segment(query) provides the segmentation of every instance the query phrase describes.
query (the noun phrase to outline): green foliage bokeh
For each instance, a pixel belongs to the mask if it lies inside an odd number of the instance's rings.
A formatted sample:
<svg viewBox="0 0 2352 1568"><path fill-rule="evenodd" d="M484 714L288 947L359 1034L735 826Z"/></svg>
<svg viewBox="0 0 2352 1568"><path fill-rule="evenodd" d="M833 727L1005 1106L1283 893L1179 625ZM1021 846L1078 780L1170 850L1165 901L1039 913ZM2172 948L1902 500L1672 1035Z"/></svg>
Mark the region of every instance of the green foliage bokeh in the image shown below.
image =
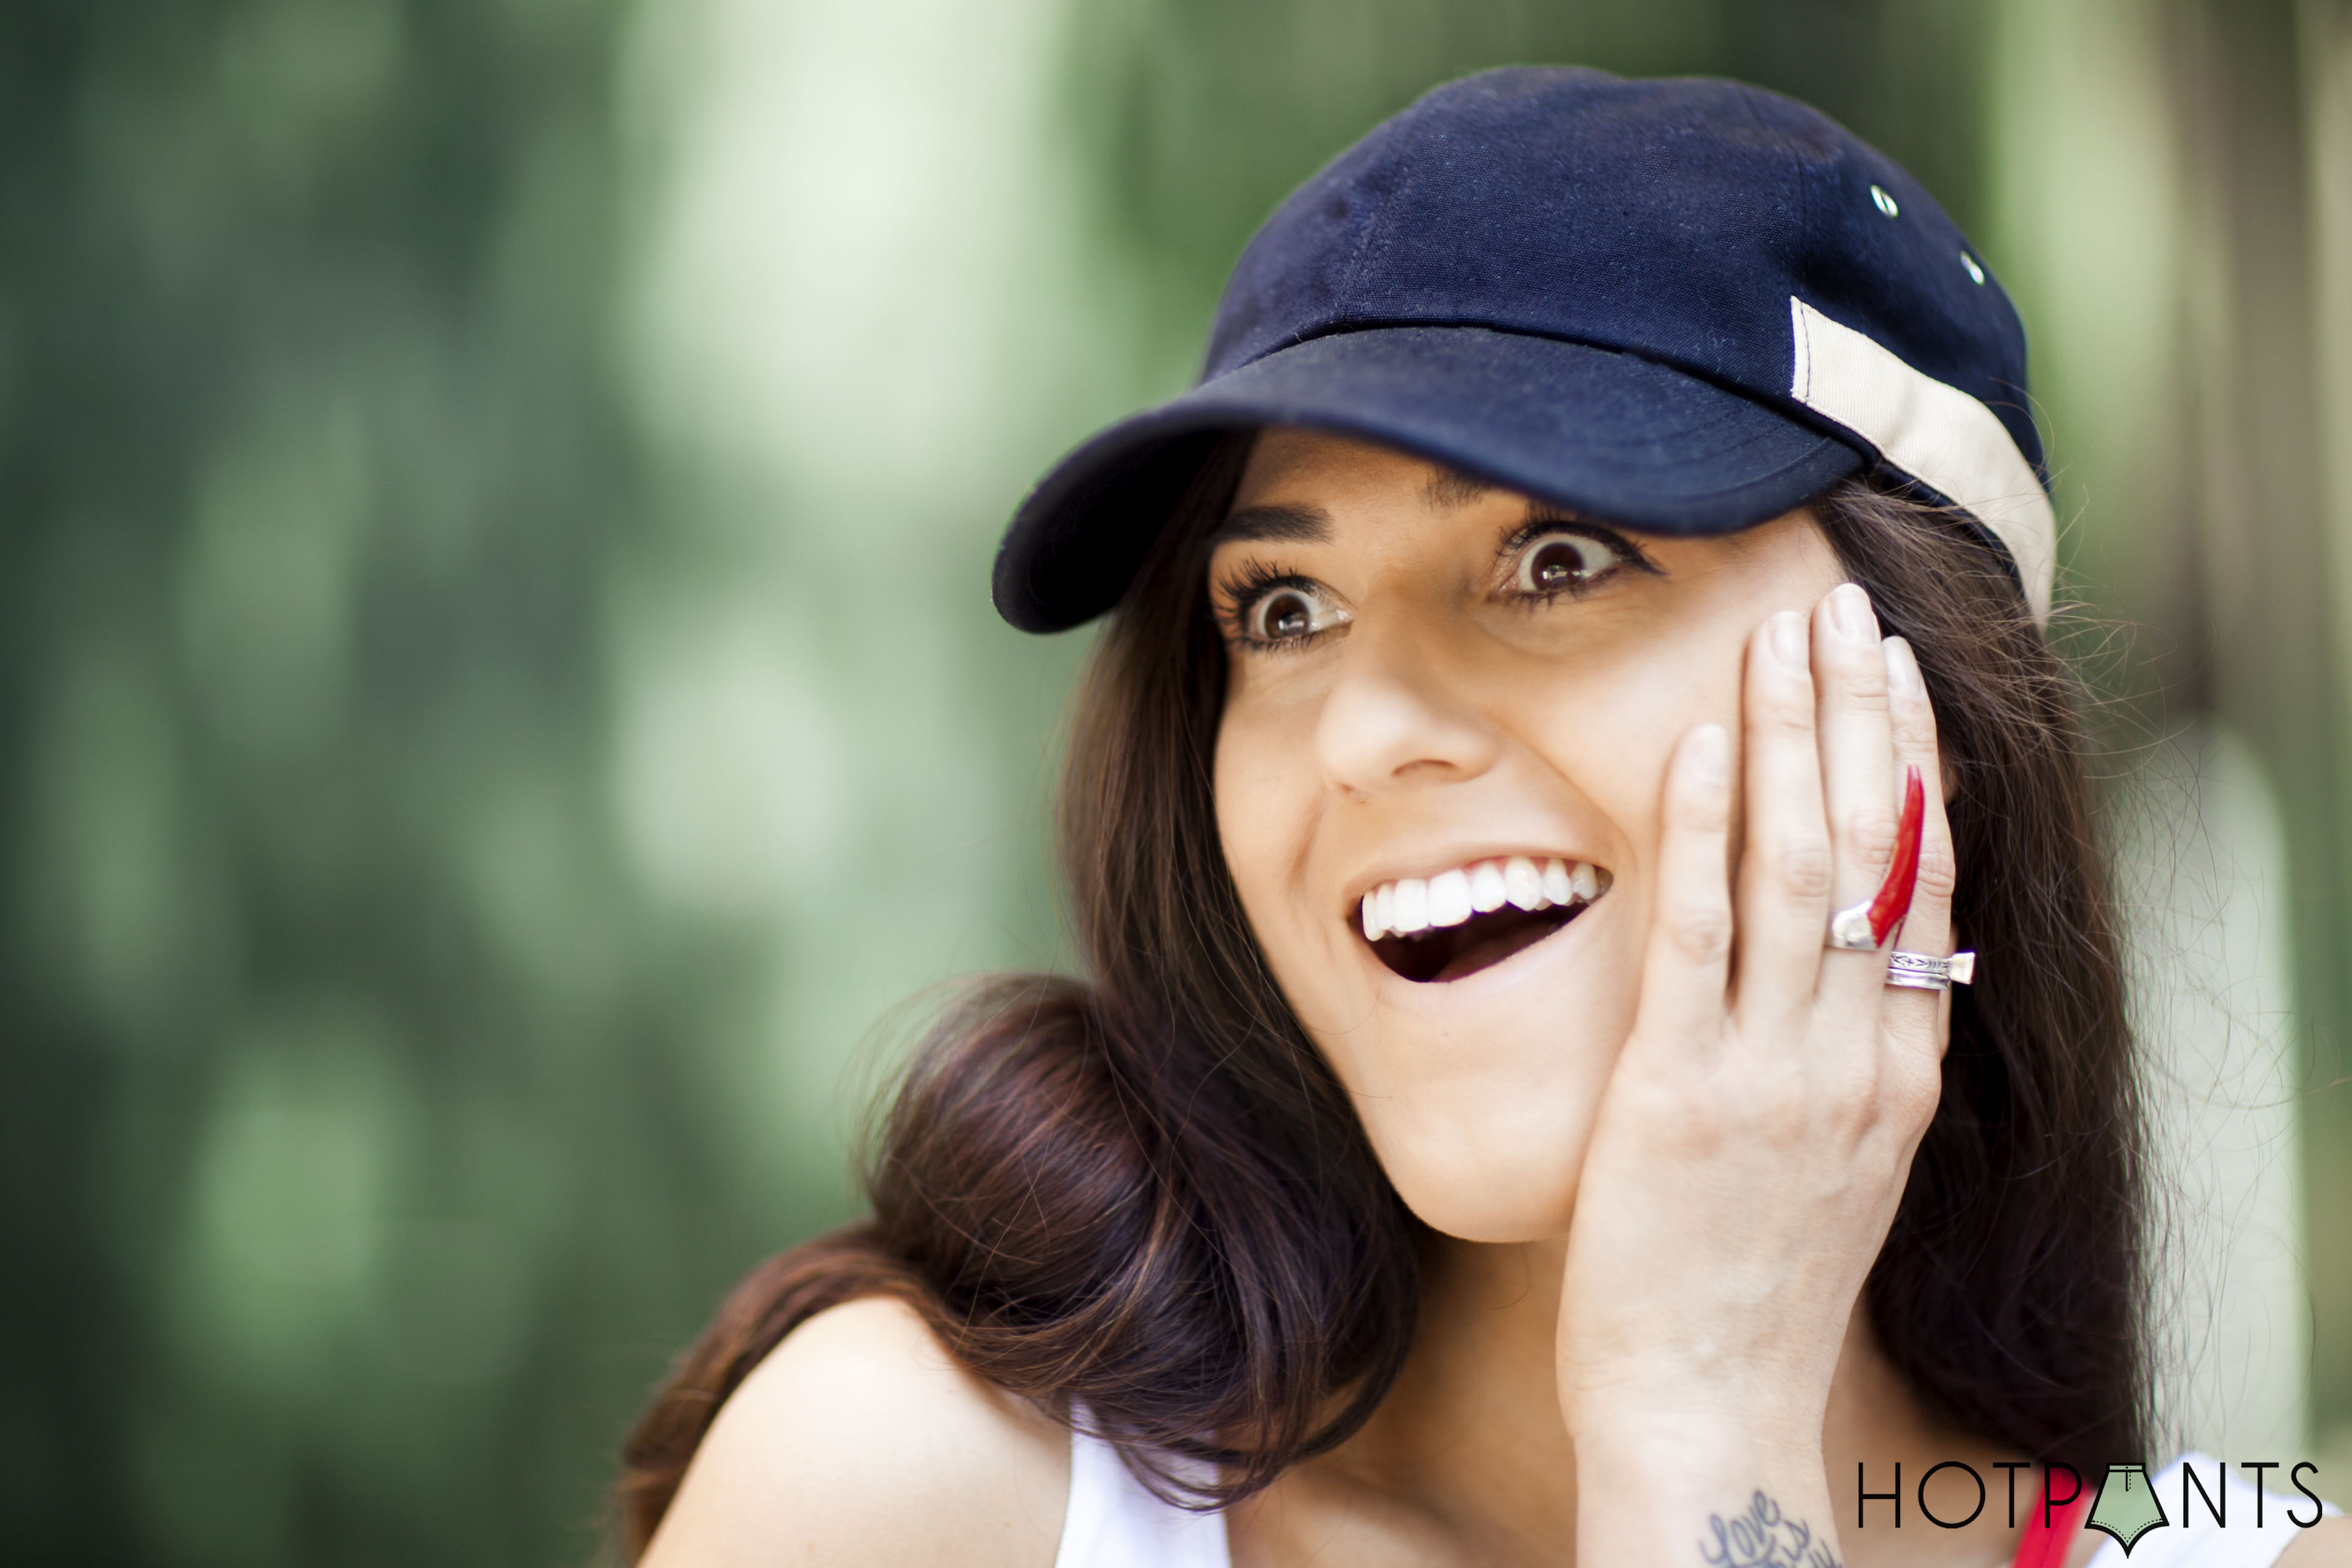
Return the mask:
<svg viewBox="0 0 2352 1568"><path fill-rule="evenodd" d="M815 0L16 0L0 12L0 1529L11 1562L170 1564L557 1563L593 1559L613 1451L647 1386L742 1268L848 1212L843 1152L860 1090L890 1047L860 1042L892 1001L959 971L1056 959L1041 807L1054 719L1083 638L1033 645L993 623L982 590L995 531L1030 475L1098 421L1182 384L1233 255L1280 195L1384 113L1463 70L1524 59L1740 75L1810 98L1906 162L1971 228L1986 221L1986 6L1949 0L1003 0L995 7L876 0L857 27ZM698 317L679 191L711 137L774 177L773 209L745 213L827 289L897 266L916 334L972 342L963 368L887 337L897 306L875 288L843 306L786 268ZM793 204L895 135L901 171L1009 127L975 201L856 239L857 192L822 210ZM824 56L790 83L818 105L790 136L708 126L712 37ZM908 77L982 95L954 40L1008 38L1032 73L988 125L858 116L859 95ZM788 321L764 363L775 409L708 369L768 302Z"/></svg>

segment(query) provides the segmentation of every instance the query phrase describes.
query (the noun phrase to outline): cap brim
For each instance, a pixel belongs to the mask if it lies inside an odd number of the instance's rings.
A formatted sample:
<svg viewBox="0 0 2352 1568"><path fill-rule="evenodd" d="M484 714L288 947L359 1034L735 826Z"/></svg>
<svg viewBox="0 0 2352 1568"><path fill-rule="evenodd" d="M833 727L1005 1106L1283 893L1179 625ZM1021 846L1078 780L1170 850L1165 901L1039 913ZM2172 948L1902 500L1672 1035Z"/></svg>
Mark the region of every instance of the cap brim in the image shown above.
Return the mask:
<svg viewBox="0 0 2352 1568"><path fill-rule="evenodd" d="M1281 424L1355 436L1412 453L1577 512L1643 531L1690 537L1735 531L1787 512L1865 464L1856 447L1732 391L1649 360L1589 345L1471 327L1401 327L1336 333L1276 352L1105 431L1067 456L1026 499L1006 533L993 570L993 601L1005 620L1024 631L1059 631L1083 623L1114 606L1219 434Z"/></svg>

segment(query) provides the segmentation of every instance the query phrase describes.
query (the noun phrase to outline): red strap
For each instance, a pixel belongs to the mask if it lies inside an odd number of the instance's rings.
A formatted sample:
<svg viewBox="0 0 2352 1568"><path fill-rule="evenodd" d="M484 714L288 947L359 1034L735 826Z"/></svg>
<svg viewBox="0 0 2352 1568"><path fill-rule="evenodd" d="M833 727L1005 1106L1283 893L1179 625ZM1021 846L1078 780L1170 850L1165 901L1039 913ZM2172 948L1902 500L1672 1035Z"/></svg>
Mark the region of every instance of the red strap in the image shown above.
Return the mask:
<svg viewBox="0 0 2352 1568"><path fill-rule="evenodd" d="M2012 1568L2063 1568L2094 1501L2094 1491L2085 1482L2071 1501L2053 1507L2047 1506L2049 1482L2046 1471L2042 1497L2032 1503Z"/></svg>

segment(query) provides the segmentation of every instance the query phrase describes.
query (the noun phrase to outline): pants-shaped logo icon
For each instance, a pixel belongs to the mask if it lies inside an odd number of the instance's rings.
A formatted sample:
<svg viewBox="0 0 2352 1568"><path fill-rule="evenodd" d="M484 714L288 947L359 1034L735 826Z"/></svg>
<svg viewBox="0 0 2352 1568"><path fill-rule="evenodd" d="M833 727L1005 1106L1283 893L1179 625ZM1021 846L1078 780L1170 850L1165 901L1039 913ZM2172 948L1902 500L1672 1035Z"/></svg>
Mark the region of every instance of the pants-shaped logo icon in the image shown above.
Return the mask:
<svg viewBox="0 0 2352 1568"><path fill-rule="evenodd" d="M2139 1539L2150 1531L2168 1525L2168 1519L2142 1465L2111 1465L2102 1483L2087 1523L2090 1528L2100 1530L2115 1538L2126 1556Z"/></svg>

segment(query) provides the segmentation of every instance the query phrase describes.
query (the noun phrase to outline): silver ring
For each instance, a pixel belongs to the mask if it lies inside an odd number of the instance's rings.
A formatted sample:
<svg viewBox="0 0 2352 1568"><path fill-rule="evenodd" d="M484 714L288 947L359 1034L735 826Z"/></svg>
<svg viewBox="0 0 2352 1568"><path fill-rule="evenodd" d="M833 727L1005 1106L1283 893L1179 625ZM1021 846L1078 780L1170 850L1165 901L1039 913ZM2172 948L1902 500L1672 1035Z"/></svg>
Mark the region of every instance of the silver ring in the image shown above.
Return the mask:
<svg viewBox="0 0 2352 1568"><path fill-rule="evenodd" d="M1834 913L1829 923L1825 947L1839 951L1876 952L1879 943L1872 933L1869 917L1873 900L1864 900Z"/></svg>
<svg viewBox="0 0 2352 1568"><path fill-rule="evenodd" d="M1897 950L1891 953L1885 985L1943 992L1954 984L1972 984L1975 953L1962 951L1945 958Z"/></svg>

